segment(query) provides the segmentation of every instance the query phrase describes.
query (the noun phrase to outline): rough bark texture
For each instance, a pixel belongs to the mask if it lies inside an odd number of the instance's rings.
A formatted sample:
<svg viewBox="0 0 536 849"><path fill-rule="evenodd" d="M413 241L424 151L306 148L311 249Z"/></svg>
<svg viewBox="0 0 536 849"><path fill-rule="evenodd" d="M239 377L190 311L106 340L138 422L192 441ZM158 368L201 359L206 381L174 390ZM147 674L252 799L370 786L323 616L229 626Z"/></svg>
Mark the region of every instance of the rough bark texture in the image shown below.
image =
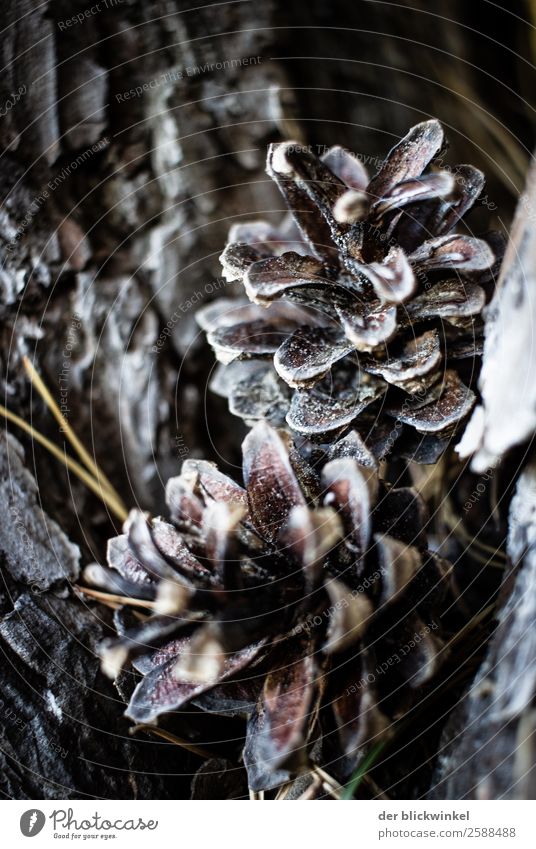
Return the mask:
<svg viewBox="0 0 536 849"><path fill-rule="evenodd" d="M242 210L267 203L262 178L266 141L275 130L270 98L256 96L282 78L277 64L262 60L270 35L271 5L239 4L216 16L209 9L178 15L179 3L138 3L110 8L67 28L64 22L87 8L85 3L55 2L47 18L41 10L6 4L14 32L4 49L28 42L31 48L23 62L12 55L6 90L27 89L4 128L4 140L11 143L2 160L2 185L7 197L1 224L7 259L3 268L4 306L20 308L8 311L5 332L13 341L7 368L10 391L20 393L18 352L23 345L31 352L37 339L37 358L48 380L65 401L66 413L93 443L98 458L112 477L147 507L162 497L158 469L165 479L177 466L177 445L188 451L204 446L198 428L203 419L203 365L193 317L194 309L210 292L221 289L217 260L230 220ZM218 62L252 60L251 64L210 71ZM183 363L184 352L193 346L196 351ZM175 398L179 369L182 379Z"/></svg>
<svg viewBox="0 0 536 849"><path fill-rule="evenodd" d="M536 766L534 740L536 717L533 705L536 688L536 467L532 465L521 474L511 506L508 551L512 567L506 576L498 616L498 623L483 664L463 700L453 713L445 732L430 795L434 798L513 799L536 798Z"/></svg>
<svg viewBox="0 0 536 849"><path fill-rule="evenodd" d="M533 437L536 425L536 398L534 388L534 338L536 286L535 274L536 230L534 224L534 210L536 206L536 172L533 163L528 174L526 187L519 201L495 296L487 311L486 340L480 382L483 403L475 410L460 447L460 454L472 457L472 467L479 473L496 464L520 474L510 511L507 553L509 560L497 609L497 629L474 683L452 716L446 729L432 793L435 798L533 798L536 792L534 735L535 725L534 700L536 693L536 606L535 602L536 562L534 547L536 539L536 471L533 460Z"/></svg>
<svg viewBox="0 0 536 849"><path fill-rule="evenodd" d="M209 8L181 15L182 3L124 3L68 27L61 23L87 8L84 2L51 3L49 12L31 2L3 2L2 11L9 32L3 43L2 103L15 92L23 92L1 125L0 183L4 202L0 216L3 258L0 282L2 393L9 407L61 445L64 441L42 403L30 395L19 357L30 353L69 420L122 493L124 500L157 510L163 499L163 481L178 470L183 455L207 450L203 390L210 361L197 337L192 312L207 295L221 288L217 259L231 218L244 208L269 205L263 185L264 147L275 131L274 99L257 95L283 80L278 64L264 59L274 12L271 5L234 4L216 14ZM64 532L80 543L83 561L102 558L105 539L113 532L110 518L96 499L54 460L24 437L27 470L20 447L3 441L1 457L3 525L1 543L4 589L0 642L5 660L2 665L3 793L16 797L104 795L110 798L188 796L190 778L200 761L177 748L146 738L130 741L117 692L99 672L94 648L106 632L108 616L97 605L85 606L73 595L60 600L54 593L30 597L26 589L59 591L78 574L80 553ZM39 509L34 475L38 478L40 499L64 530ZM225 59L241 61L219 70L210 68ZM68 669L74 686L64 686Z"/></svg>
<svg viewBox="0 0 536 849"><path fill-rule="evenodd" d="M65 22L88 8L86 0L58 0L47 7L29 0L0 0L4 27L0 89L0 192L0 351L2 402L62 446L63 440L44 405L30 391L21 364L21 353L30 353L71 423L128 502L159 512L165 479L176 472L185 454L221 455L231 465L242 433L218 401L203 394L212 363L192 321L196 305L223 287L217 262L230 222L245 214L280 215L282 203L263 173L266 143L285 136L316 145L341 143L365 153L372 172L392 141L412 123L434 114L449 126L453 159L472 161L490 174L487 197L474 226L496 206L505 218L522 183L535 123L527 98L534 87L530 40L511 15L487 3L439 3L432 13L425 2L329 4L316 0L308 4L242 2L195 8L181 0L125 1L68 26ZM1 599L3 794L20 798L83 796L164 798L185 795L199 759L159 742L129 740L117 692L99 673L94 648L108 627L108 613L96 605L85 605L66 588L81 564L100 557L114 525L101 504L39 447L18 432L24 448L2 439L0 453L2 528L0 543L3 581ZM530 6L519 2L516 12L528 18ZM468 731L463 745L475 746ZM67 669L74 686L64 686Z"/></svg>
<svg viewBox="0 0 536 849"><path fill-rule="evenodd" d="M38 491L35 480L24 466L24 455L21 445L13 438L0 435L0 467L3 473L0 485L0 513L3 518L0 528L0 555L14 580L31 584L35 591L44 591L63 581L75 581L79 573L80 549L70 542L57 523L50 519L38 503Z"/></svg>
<svg viewBox="0 0 536 849"><path fill-rule="evenodd" d="M12 612L5 616L0 626L3 658L0 708L2 793L14 798L166 798L188 794L189 772L200 762L176 747L162 743L157 745L142 735L134 741L129 735L128 723L122 718L123 704L101 675L95 649L102 636L103 621L93 611L50 594L40 597L23 594L18 599Z"/></svg>

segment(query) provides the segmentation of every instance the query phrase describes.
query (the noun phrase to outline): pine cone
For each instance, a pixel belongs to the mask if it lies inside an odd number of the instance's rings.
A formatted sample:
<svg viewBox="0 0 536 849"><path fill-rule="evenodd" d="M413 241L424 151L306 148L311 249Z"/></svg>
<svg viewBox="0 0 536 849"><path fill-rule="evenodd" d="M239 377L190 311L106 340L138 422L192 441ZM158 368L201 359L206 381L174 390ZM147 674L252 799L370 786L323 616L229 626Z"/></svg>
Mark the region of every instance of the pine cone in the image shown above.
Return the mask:
<svg viewBox="0 0 536 849"><path fill-rule="evenodd" d="M372 181L357 157L338 146L319 158L297 143L271 145L266 169L282 193L291 212L278 228L261 221L234 225L221 260L228 281L241 280L251 303L221 299L201 311L199 318L220 361L231 366L213 382L213 389L229 398L231 411L251 423L262 418L281 426L285 420L293 431L320 442L334 439L353 423L386 453L396 437L404 424L430 439L437 454L457 424L469 414L476 396L462 381L463 374L475 379L475 358L481 353L481 314L493 273L494 254L487 241L451 232L481 193L485 181L482 172L466 164L450 170L428 168L443 146L443 130L436 120L416 125L391 151ZM501 249L496 236L492 235L493 246Z"/></svg>
<svg viewBox="0 0 536 849"><path fill-rule="evenodd" d="M311 764L335 761L341 780L347 778L363 751L388 731L392 719L415 701L420 687L432 678L444 657L444 633L439 614L452 603L449 565L426 549L426 513L418 494L410 488L390 488L379 480L374 460L354 431L332 446L316 471L286 438L266 423L258 423L243 442L244 489L205 461L185 460L180 477L169 480L166 492L172 523L133 511L122 535L109 541L109 570L94 564L85 571L85 580L119 594L154 604L154 615L128 629L126 613L116 616L122 636L103 647L103 665L112 676L130 659L143 675L132 696L126 715L138 723L152 723L162 716L194 707L213 713L248 717L244 757L252 790L272 789Z"/></svg>

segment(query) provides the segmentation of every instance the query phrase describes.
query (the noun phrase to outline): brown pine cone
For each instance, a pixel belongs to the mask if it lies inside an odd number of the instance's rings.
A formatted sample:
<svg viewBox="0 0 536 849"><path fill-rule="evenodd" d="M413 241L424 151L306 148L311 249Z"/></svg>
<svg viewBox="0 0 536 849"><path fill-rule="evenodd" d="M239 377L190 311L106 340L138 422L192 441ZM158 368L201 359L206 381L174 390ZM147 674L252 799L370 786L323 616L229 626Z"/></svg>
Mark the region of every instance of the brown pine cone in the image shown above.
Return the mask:
<svg viewBox="0 0 536 849"><path fill-rule="evenodd" d="M337 146L319 158L300 145L289 142L271 146L266 169L281 191L290 211L279 228L261 221L234 225L221 260L227 280L240 280L251 302L220 299L200 311L199 319L219 360L228 366L213 382L213 389L229 398L230 410L250 423L264 419L316 441L332 441L353 423L377 450L377 457L389 452L405 425L413 436L428 438L424 460L436 459L459 422L466 418L475 402L475 394L464 382L474 383L481 349L482 313L494 276L494 253L487 241L451 232L483 191L483 173L468 165L439 169L433 165L443 145L443 130L435 119L417 125L393 148L371 181L357 156ZM502 251L497 235L490 235L496 254Z"/></svg>
<svg viewBox="0 0 536 849"><path fill-rule="evenodd" d="M181 723L181 712L196 708L213 713L247 718L247 730L243 756L252 790L271 789L310 767L333 759L340 777L346 779L365 750L388 732L394 715L399 716L418 699L419 689L434 676L446 654L441 612L452 603L449 565L427 549L425 508L415 490L389 487L378 478L375 462L354 431L333 446L318 470L311 467L286 437L262 421L248 434L243 445L243 488L206 461L186 460L181 475L168 481L167 496L172 523L133 511L121 536L109 541L108 568L93 565L85 571L86 580L108 590L153 605L153 615L127 628L128 614L118 613L117 623L122 635L103 647L103 665L112 676L130 660L143 676L132 696L126 715L138 723L154 723L162 715Z"/></svg>

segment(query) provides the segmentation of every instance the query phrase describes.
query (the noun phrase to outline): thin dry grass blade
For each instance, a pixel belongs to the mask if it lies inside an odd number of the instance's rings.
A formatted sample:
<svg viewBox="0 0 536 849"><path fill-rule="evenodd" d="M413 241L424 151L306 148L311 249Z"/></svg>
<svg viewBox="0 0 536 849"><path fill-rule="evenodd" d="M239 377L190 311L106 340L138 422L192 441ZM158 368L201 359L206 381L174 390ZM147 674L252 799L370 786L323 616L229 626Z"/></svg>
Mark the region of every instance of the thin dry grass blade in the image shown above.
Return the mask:
<svg viewBox="0 0 536 849"><path fill-rule="evenodd" d="M133 734L142 731L153 734L192 753L197 755L202 758L208 759L213 757L213 753L206 749L197 746L187 741L164 729L151 725L139 724L130 729L130 733Z"/></svg>
<svg viewBox="0 0 536 849"><path fill-rule="evenodd" d="M68 421L62 413L43 380L27 356L23 356L23 363L32 383L47 406L64 431L66 436L82 462L97 481L114 496L117 501L121 503L120 497L109 480L92 458L75 433Z"/></svg>
<svg viewBox="0 0 536 849"><path fill-rule="evenodd" d="M110 606L122 606L126 605L151 610L156 609L156 602L108 593L101 591L92 589L79 585L75 585L74 589L87 596L104 603L109 603Z"/></svg>
<svg viewBox="0 0 536 849"><path fill-rule="evenodd" d="M9 421L15 424L27 433L37 442L45 448L71 471L93 492L107 505L110 510L121 522L125 521L128 515L128 511L119 498L107 489L103 489L102 485L81 465L59 449L56 445L25 421L2 405L0 405L0 414Z"/></svg>

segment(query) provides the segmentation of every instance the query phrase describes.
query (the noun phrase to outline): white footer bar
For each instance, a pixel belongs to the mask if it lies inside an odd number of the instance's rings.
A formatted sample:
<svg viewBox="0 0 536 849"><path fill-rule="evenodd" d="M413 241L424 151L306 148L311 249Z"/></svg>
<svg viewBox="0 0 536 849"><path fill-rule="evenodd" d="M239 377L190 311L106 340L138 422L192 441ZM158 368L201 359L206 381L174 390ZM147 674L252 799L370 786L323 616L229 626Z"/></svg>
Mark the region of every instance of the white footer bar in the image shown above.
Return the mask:
<svg viewBox="0 0 536 849"><path fill-rule="evenodd" d="M126 847L136 846L160 849L190 847L231 849L250 844L256 849L272 849L294 845L332 848L334 841L368 849L372 846L429 849L433 847L511 847L515 849L532 849L536 844L534 817L536 803L531 801L427 802L355 801L349 804L314 802L307 806L288 804L254 806L226 801L64 801L38 801L1 801L2 845L8 847L60 847L69 844Z"/></svg>

